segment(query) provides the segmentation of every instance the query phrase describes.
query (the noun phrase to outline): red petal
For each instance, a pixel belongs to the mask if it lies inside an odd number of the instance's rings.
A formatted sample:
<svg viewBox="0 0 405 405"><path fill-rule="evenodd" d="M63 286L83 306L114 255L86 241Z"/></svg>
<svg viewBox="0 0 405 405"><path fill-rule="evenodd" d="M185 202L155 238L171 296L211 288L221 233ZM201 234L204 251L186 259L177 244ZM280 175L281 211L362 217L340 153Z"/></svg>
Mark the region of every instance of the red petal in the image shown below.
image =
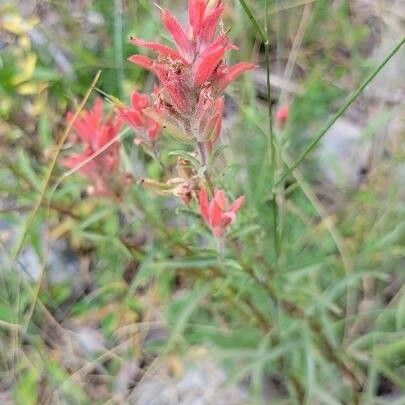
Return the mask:
<svg viewBox="0 0 405 405"><path fill-rule="evenodd" d="M224 4L219 3L216 8L203 19L202 26L200 34L200 39L202 42L209 43L215 35L220 17L224 10Z"/></svg>
<svg viewBox="0 0 405 405"><path fill-rule="evenodd" d="M204 134L207 140L211 142L215 142L215 141L218 137L220 133L222 125L222 112L217 112L210 120L204 130Z"/></svg>
<svg viewBox="0 0 405 405"><path fill-rule="evenodd" d="M207 145L210 153L212 152L213 146L219 137L221 132L222 127L222 123L224 108L224 98L222 97L217 99L215 103L215 113L206 126L204 130L204 134L207 140Z"/></svg>
<svg viewBox="0 0 405 405"><path fill-rule="evenodd" d="M163 10L162 16L163 22L165 26L171 35L179 50L181 55L188 61L191 62L193 58L193 48L191 43L183 29L175 17L167 10Z"/></svg>
<svg viewBox="0 0 405 405"><path fill-rule="evenodd" d="M231 67L227 72L220 80L219 87L220 85L221 90L224 90L232 81L236 80L238 76L245 72L256 68L256 65L246 62L241 62Z"/></svg>
<svg viewBox="0 0 405 405"><path fill-rule="evenodd" d="M77 118L77 119L74 123L74 128L81 141L86 144L91 144L94 133L96 129L93 125L89 125L89 123L84 119L86 118Z"/></svg>
<svg viewBox="0 0 405 405"><path fill-rule="evenodd" d="M76 167L81 166L78 170L80 173L88 177L91 177L92 173L96 171L96 165L94 160L91 160L82 166L81 165L91 156L92 152L87 150L83 152L78 154L73 154L63 160L63 165L67 168L73 170L77 170Z"/></svg>
<svg viewBox="0 0 405 405"><path fill-rule="evenodd" d="M93 110L92 108L91 112L94 116L95 122L97 125L100 125L102 121L103 115L103 101L100 96L95 99Z"/></svg>
<svg viewBox="0 0 405 405"><path fill-rule="evenodd" d="M162 85L168 93L174 104L180 112L186 112L189 108L189 104L186 97L182 84L178 75L173 72L168 66L161 64L155 64L154 70Z"/></svg>
<svg viewBox="0 0 405 405"><path fill-rule="evenodd" d="M194 85L200 86L206 82L212 75L215 70L218 66L224 55L228 45L228 41L226 37L222 36L216 40L213 44L209 46L197 60L194 67Z"/></svg>
<svg viewBox="0 0 405 405"><path fill-rule="evenodd" d="M154 121L150 119L148 122L148 137L151 141L155 141L158 137L159 136L160 128L159 124Z"/></svg>
<svg viewBox="0 0 405 405"><path fill-rule="evenodd" d="M189 21L191 28L192 26L194 37L195 37L199 34L202 26L202 23L205 12L207 5L205 1L206 0L189 0L188 6L189 16Z"/></svg>
<svg viewBox="0 0 405 405"><path fill-rule="evenodd" d="M76 155L72 155L62 160L62 162L63 166L69 169L73 169L75 167L80 163L81 163L83 159L82 159L81 155L75 154Z"/></svg>
<svg viewBox="0 0 405 405"><path fill-rule="evenodd" d="M150 71L154 72L154 65L152 59L149 58L149 57L142 55L133 55L127 59L129 61L141 67Z"/></svg>
<svg viewBox="0 0 405 405"><path fill-rule="evenodd" d="M138 128L143 126L144 122L144 121L141 115L138 111L125 109L127 110L120 110L119 113L120 117L128 124L134 127Z"/></svg>
<svg viewBox="0 0 405 405"><path fill-rule="evenodd" d="M209 214L210 224L212 228L220 226L222 221L222 215L223 213L215 198L210 202L209 207Z"/></svg>
<svg viewBox="0 0 405 405"><path fill-rule="evenodd" d="M202 189L201 189L198 196L199 198L199 204L200 212L205 221L208 225L210 224L209 217L209 208L208 195L206 190Z"/></svg>
<svg viewBox="0 0 405 405"><path fill-rule="evenodd" d="M131 103L134 108L138 110L141 110L148 107L149 105L149 99L147 95L134 91L131 95Z"/></svg>
<svg viewBox="0 0 405 405"><path fill-rule="evenodd" d="M242 196L240 197L234 201L229 210L229 211L234 213L236 214L242 206L244 204L245 198L246 197Z"/></svg>
<svg viewBox="0 0 405 405"><path fill-rule="evenodd" d="M185 63L187 63L184 58L182 58L180 54L175 50L167 46L154 42L144 41L144 40L133 37L131 37L130 42L131 40L131 43L139 47L143 47L151 50L159 54L167 57L173 60L180 60Z"/></svg>
<svg viewBox="0 0 405 405"><path fill-rule="evenodd" d="M222 211L226 211L228 208L229 203L228 202L227 198L223 190L216 190L215 193L214 197L214 201L215 201Z"/></svg>
<svg viewBox="0 0 405 405"><path fill-rule="evenodd" d="M97 144L96 144L94 149L97 150L101 149L103 146L111 140L111 132L112 134L111 127L110 129L107 125L102 127L101 127L99 131L98 132Z"/></svg>

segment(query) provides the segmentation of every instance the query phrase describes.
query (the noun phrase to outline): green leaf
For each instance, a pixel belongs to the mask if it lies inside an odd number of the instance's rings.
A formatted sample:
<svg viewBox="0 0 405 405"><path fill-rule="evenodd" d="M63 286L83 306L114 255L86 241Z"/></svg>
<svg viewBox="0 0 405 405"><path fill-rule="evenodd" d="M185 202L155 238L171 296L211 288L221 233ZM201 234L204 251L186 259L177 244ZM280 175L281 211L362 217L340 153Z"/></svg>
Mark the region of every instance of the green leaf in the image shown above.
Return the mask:
<svg viewBox="0 0 405 405"><path fill-rule="evenodd" d="M209 289L207 285L205 286L194 290L186 294L186 296L179 299L172 303L169 309L169 321L172 325L172 330L167 346L167 350L170 351L178 342L181 338L187 326L188 321L202 300L208 293Z"/></svg>
<svg viewBox="0 0 405 405"><path fill-rule="evenodd" d="M16 386L14 391L14 395L16 404L21 405L37 405L38 392L39 374L37 370L31 368L22 373L19 378Z"/></svg>

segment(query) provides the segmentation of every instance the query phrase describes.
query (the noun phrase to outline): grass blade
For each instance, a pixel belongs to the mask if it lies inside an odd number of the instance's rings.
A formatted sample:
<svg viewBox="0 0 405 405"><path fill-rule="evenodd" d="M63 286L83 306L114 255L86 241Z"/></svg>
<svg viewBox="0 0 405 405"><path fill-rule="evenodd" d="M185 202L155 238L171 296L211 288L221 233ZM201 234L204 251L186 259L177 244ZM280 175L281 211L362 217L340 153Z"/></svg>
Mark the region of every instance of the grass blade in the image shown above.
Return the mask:
<svg viewBox="0 0 405 405"><path fill-rule="evenodd" d="M66 128L66 129L56 146L55 152L50 164L49 165L45 176L44 183L37 202L31 212L24 226L23 231L17 243L12 256L13 263L18 257L23 247L29 229L32 224L39 209L43 203L48 186L53 172L56 166L57 160L64 144L75 122L86 103L92 91L95 87L101 75L101 71L98 71L78 108L71 121Z"/></svg>
<svg viewBox="0 0 405 405"><path fill-rule="evenodd" d="M268 42L267 36L259 24L257 20L253 14L250 8L245 1L246 0L239 0L239 1L247 15L251 22L254 27L264 43Z"/></svg>
<svg viewBox="0 0 405 405"><path fill-rule="evenodd" d="M282 183L288 175L292 173L293 170L299 166L299 165L307 156L317 145L322 138L334 124L346 111L358 97L362 92L378 74L399 50L405 42L405 38L402 39L392 50L388 55L380 64L369 76L358 89L353 92L349 97L346 102L338 111L329 121L324 128L321 129L304 151L301 155L286 171L276 183L275 186L276 187Z"/></svg>

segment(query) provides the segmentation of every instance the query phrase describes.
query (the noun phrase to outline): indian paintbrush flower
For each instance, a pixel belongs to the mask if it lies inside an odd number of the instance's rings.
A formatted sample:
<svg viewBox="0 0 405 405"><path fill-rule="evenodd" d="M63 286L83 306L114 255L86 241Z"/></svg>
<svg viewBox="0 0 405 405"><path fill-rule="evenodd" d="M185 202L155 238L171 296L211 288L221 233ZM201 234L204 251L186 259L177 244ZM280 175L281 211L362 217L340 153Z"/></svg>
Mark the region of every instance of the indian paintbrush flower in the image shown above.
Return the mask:
<svg viewBox="0 0 405 405"><path fill-rule="evenodd" d="M243 204L244 202L244 196L239 197L231 204L230 204L223 190L215 190L213 198L210 201L206 189L201 189L199 193L199 207L201 215L215 237L220 237L224 235L225 230L235 219L237 213Z"/></svg>
<svg viewBox="0 0 405 405"><path fill-rule="evenodd" d="M69 169L78 168L79 173L91 180L95 195L120 196L129 180L119 170L120 141L115 139L124 123L135 131L135 145L141 145L152 158L158 159L159 153L157 146L160 134L163 129L178 141L188 145L188 151L177 151L177 176L172 174L168 180L160 181L146 178L136 182L160 194L177 196L185 205L194 199L198 202L201 215L215 237L222 237L244 202L244 196L240 197L230 204L223 190L214 190L213 181L209 172L215 144L220 136L225 105L224 94L225 88L243 73L254 68L253 64L244 61L230 67L224 59L228 51L237 49L230 41L226 33L219 28L225 4L220 0L188 0L188 24L184 28L168 10L162 10L162 21L175 44L175 48L133 37L131 41L135 46L145 48L156 54L154 58L143 55L133 55L128 60L151 72L157 77L159 84L149 96L134 90L129 107L117 102L114 109L115 116L104 116L102 99L97 98L92 109L82 112L73 125L75 132L72 142L82 144L82 152L71 154L63 163ZM72 113L67 118L72 121Z"/></svg>
<svg viewBox="0 0 405 405"><path fill-rule="evenodd" d="M219 32L220 19L224 10L223 1L188 0L188 25L184 28L167 9L162 10L162 20L176 47L175 49L159 43L132 37L131 42L136 46L146 48L158 55L154 59L144 55L133 55L128 59L133 63L151 72L159 79L160 87L154 92L155 100L154 106L155 112L154 117L166 127L176 128L183 138L194 144L194 149L198 154L202 170L192 171L189 179L174 178L163 184L145 179L143 184L150 187L158 188L160 193L168 193L176 195L185 203L189 202L195 190L200 190L198 197L201 215L216 237L222 236L226 228L235 218L237 212L243 203L245 197L240 197L230 206L223 190L216 190L210 202L205 186L211 187L211 181L207 173L208 154L212 153L214 146L220 135L224 110L224 100L223 93L227 86L243 73L254 68L254 64L243 62L230 67L224 59L227 51L238 49L229 40L226 33ZM132 109L133 119L138 121L133 125L139 129L144 123L141 110L148 105L147 100L141 99L145 102L137 109L134 100ZM198 182L198 176L204 177Z"/></svg>
<svg viewBox="0 0 405 405"><path fill-rule="evenodd" d="M136 144L147 144L153 145L159 136L161 128L159 124L145 113L145 109L154 108L151 98L147 95L134 91L131 96L131 107L118 107L118 116L127 124L133 128L138 136L135 140ZM156 112L159 113L158 109Z"/></svg>
<svg viewBox="0 0 405 405"><path fill-rule="evenodd" d="M165 45L132 37L130 42L139 47L144 47L156 53L157 57L153 59L144 55L134 55L129 58L130 61L152 72L158 79L161 85L159 96L162 112L167 120L175 123L190 139L203 145L206 150L211 150L214 142L219 136L221 125L222 115L217 112L223 110L223 102L222 95L226 87L241 74L246 71L254 68L253 64L245 62L230 66L223 60L227 50L238 49L230 43L228 37L224 33L217 35L220 18L224 9L222 1L207 2L203 0L189 0L188 7L188 28L183 28L175 17L167 10L162 10L162 19L177 48L176 50ZM201 163L205 165L205 155L201 152Z"/></svg>
<svg viewBox="0 0 405 405"><path fill-rule="evenodd" d="M66 168L72 169L79 167L78 172L92 181L92 185L91 189L94 195L115 195L118 177L119 163L120 162L119 155L120 141L116 141L112 142L117 136L123 125L117 117L105 117L103 109L103 102L101 98L97 98L94 103L93 107L88 111L84 110L77 119L73 123L74 134L71 138L74 144L80 144L82 147L82 151L78 153L73 153L64 159L63 163ZM73 113L68 113L67 119L71 122L73 119ZM112 143L107 147L110 142Z"/></svg>

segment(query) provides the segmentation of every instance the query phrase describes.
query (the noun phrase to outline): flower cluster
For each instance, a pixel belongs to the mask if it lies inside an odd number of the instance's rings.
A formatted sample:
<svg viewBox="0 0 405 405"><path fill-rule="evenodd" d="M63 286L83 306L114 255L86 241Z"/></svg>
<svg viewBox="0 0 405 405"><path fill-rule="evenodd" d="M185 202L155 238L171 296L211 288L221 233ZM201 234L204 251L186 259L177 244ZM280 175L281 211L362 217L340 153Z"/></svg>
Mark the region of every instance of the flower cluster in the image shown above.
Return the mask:
<svg viewBox="0 0 405 405"><path fill-rule="evenodd" d="M223 190L214 190L212 175L209 166L210 157L220 136L224 109L224 90L241 74L254 68L254 64L243 62L230 66L225 60L226 51L238 49L219 28L225 4L220 0L188 0L188 23L184 28L169 11L164 9L161 14L163 23L175 44L175 48L159 43L133 37L129 40L134 45L152 52L154 57L137 54L130 56L129 61L151 72L157 78L158 84L150 96L135 91L131 94L131 106L118 105L116 109L116 117L102 121L102 102L97 100L93 110L83 113L74 125L77 135L85 147L84 151L67 159L65 165L71 168L87 159L115 137L122 124L128 125L135 133L135 144L142 147L153 157L157 156L160 135L164 129L194 149L183 156L178 156L177 167L177 176L162 183L151 179L142 179L139 183L162 194L170 194L179 197L184 204L189 204L193 199L198 205L203 219L216 237L222 237L227 226L231 224L244 201L242 196L230 205ZM81 168L80 172L93 182L97 194L107 195L117 178L119 162L119 142L117 141Z"/></svg>
<svg viewBox="0 0 405 405"><path fill-rule="evenodd" d="M216 237L222 237L226 227L234 221L237 213L243 204L244 202L244 195L236 199L231 205L228 201L223 191L221 190L215 190L214 195L211 201L209 201L207 191L203 189L199 192L199 205L201 214L207 225Z"/></svg>
<svg viewBox="0 0 405 405"><path fill-rule="evenodd" d="M160 112L163 119L172 123L185 137L197 143L202 165L206 165L206 159L220 133L224 104L223 93L226 87L241 74L246 71L254 68L254 64L243 62L230 67L224 60L225 53L229 50L238 48L231 44L225 33L217 35L220 18L224 10L222 1L207 2L203 0L189 0L188 15L188 28L183 28L175 17L167 10L162 10L162 17L163 23L173 40L177 49L171 48L165 45L132 37L131 42L136 46L149 49L157 55L154 59L144 55L133 55L128 59L133 63L152 72L159 79L160 87L156 94Z"/></svg>
<svg viewBox="0 0 405 405"><path fill-rule="evenodd" d="M92 109L88 111L82 111L81 115L74 121L73 120L73 114L69 112L67 118L69 122L73 121L73 125L74 133L71 139L74 144L79 143L83 148L81 152L77 153L73 153L63 161L64 166L69 169L77 169L79 173L90 179L94 185L89 188L89 193L94 195L105 196L117 195L119 180L119 157L120 143L118 139L114 141L123 125L117 117L104 118L103 106L103 102L101 98L97 98Z"/></svg>

